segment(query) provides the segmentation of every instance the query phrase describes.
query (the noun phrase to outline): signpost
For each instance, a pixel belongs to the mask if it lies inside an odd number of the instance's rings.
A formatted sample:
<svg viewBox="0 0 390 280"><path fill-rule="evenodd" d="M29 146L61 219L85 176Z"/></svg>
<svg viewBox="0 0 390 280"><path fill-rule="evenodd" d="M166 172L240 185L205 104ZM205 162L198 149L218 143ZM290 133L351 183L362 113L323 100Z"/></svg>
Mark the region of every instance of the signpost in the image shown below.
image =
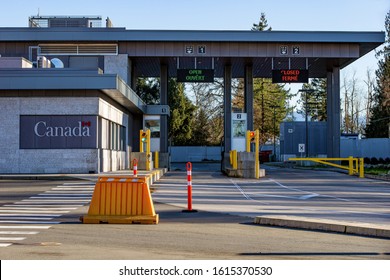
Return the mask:
<svg viewBox="0 0 390 280"><path fill-rule="evenodd" d="M301 159L303 157L303 153L305 153L305 144L301 143L299 144L298 145L298 150L301 155ZM303 163L302 161L301 164Z"/></svg>

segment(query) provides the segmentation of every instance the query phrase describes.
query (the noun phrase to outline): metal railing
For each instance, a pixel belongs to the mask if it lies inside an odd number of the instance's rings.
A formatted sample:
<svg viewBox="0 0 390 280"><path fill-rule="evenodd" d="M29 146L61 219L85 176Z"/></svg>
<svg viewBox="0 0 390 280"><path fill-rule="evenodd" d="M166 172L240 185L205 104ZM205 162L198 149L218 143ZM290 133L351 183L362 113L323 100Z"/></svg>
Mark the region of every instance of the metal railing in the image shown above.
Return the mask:
<svg viewBox="0 0 390 280"><path fill-rule="evenodd" d="M289 158L289 161L310 161L342 169L347 170L349 175L359 175L360 178L364 178L364 159L362 158L354 158L351 156L347 158ZM339 162L344 161L348 161L348 166L346 166L339 164L333 162Z"/></svg>

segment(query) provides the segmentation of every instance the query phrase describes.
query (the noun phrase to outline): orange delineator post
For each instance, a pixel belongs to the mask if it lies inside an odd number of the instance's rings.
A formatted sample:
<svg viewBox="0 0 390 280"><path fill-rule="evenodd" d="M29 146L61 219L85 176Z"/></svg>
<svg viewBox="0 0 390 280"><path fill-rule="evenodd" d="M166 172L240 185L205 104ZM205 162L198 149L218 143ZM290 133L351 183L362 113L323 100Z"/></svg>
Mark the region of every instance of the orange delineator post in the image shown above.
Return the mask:
<svg viewBox="0 0 390 280"><path fill-rule="evenodd" d="M191 162L188 162L187 165L187 183L188 201L188 208L187 210L191 211L192 209L192 166Z"/></svg>
<svg viewBox="0 0 390 280"><path fill-rule="evenodd" d="M191 162L187 162L186 166L187 170L187 201L188 199L187 205L187 209L185 210L182 211L184 212L197 212L197 210L194 210L192 207L192 164Z"/></svg>
<svg viewBox="0 0 390 280"><path fill-rule="evenodd" d="M137 164L138 162L136 158L134 158L133 161L133 174L136 178L137 174Z"/></svg>
<svg viewBox="0 0 390 280"><path fill-rule="evenodd" d="M82 223L95 224L101 223L124 224L134 223L149 224L158 224L159 216L155 212L149 188L146 183L146 178L142 178L111 176L113 177L99 177L95 187L90 206L87 215L81 217Z"/></svg>

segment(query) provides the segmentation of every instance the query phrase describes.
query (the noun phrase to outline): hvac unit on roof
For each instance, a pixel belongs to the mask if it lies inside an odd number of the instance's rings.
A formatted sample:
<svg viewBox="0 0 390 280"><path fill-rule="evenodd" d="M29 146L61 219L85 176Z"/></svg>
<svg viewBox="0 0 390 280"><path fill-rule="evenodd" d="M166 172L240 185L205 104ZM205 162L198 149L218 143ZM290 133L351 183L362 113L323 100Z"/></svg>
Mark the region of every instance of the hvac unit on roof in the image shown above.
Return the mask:
<svg viewBox="0 0 390 280"><path fill-rule="evenodd" d="M51 68L51 61L44 56L38 56L37 59L37 68Z"/></svg>

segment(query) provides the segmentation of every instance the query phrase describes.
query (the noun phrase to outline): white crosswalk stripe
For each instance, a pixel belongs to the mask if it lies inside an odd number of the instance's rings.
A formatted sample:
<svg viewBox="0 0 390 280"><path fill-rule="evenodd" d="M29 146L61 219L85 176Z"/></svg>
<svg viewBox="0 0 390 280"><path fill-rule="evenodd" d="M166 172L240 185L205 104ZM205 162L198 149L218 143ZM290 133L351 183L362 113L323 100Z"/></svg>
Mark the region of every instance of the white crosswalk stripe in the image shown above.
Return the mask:
<svg viewBox="0 0 390 280"><path fill-rule="evenodd" d="M46 192L34 195L26 199L9 204L6 204L0 207L0 247L7 247L12 245L16 241L22 241L26 239L26 236L30 236L38 233L43 230L48 229L53 225L62 223L57 218L89 203L91 199L94 189L94 185L90 183L65 183L52 188Z"/></svg>

